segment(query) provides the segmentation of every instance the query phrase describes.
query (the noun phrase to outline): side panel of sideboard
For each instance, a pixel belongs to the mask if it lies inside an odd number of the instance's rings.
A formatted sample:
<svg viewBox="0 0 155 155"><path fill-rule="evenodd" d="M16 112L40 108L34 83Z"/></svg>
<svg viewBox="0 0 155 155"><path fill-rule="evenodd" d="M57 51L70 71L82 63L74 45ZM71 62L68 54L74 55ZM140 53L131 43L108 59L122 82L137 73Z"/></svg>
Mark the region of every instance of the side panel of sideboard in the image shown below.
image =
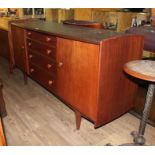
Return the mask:
<svg viewBox="0 0 155 155"><path fill-rule="evenodd" d="M126 112L133 107L133 105L137 89L137 84L128 77L123 73L123 68L124 64L130 61L138 59L141 59L142 55L143 47L143 37L141 36L129 36L125 36L117 37L105 40L106 41L101 42L100 57L100 69L99 92L97 118L95 126L97 127L101 125L109 122L118 117L122 114Z"/></svg>

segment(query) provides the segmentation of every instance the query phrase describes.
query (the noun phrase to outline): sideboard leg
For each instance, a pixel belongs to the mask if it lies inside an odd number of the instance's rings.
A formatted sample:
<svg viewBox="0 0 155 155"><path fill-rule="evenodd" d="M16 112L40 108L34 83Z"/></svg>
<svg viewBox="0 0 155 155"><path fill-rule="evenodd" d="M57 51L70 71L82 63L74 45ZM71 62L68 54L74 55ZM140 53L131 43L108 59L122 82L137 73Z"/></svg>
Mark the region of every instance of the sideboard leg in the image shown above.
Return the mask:
<svg viewBox="0 0 155 155"><path fill-rule="evenodd" d="M27 78L27 74L25 73L23 73L24 77L24 84L27 84L28 82Z"/></svg>
<svg viewBox="0 0 155 155"><path fill-rule="evenodd" d="M9 63L9 70L10 74L13 74L14 65L11 63Z"/></svg>
<svg viewBox="0 0 155 155"><path fill-rule="evenodd" d="M78 131L80 129L81 121L81 115L79 111L75 111L76 123L76 127Z"/></svg>

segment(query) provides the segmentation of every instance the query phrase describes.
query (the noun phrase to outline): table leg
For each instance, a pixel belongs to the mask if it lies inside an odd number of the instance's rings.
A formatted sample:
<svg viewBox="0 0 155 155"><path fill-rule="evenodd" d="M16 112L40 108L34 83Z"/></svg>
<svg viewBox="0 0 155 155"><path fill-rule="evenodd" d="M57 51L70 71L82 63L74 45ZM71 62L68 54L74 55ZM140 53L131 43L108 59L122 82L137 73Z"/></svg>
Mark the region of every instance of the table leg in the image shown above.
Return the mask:
<svg viewBox="0 0 155 155"><path fill-rule="evenodd" d="M151 107L152 103L153 95L154 95L155 85L153 84L149 84L147 93L146 98L146 99L144 107L143 113L140 124L138 133L134 131L134 132L131 133L134 138L134 143L136 144L143 145L145 144L145 140L144 135L145 129L147 122L147 121Z"/></svg>

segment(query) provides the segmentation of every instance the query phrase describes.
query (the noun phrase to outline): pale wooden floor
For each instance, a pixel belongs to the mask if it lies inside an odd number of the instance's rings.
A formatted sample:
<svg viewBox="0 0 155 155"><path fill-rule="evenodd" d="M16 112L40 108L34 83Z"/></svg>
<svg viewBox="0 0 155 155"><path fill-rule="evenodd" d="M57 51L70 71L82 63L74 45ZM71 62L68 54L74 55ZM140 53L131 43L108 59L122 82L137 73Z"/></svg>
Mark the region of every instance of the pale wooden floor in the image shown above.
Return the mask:
<svg viewBox="0 0 155 155"><path fill-rule="evenodd" d="M82 118L81 127L79 131L75 129L75 121L74 112L70 109L64 104L38 84L29 78L28 85L24 85L23 76L20 71L16 69L13 75L9 75L7 62L3 59L0 59L0 76L3 80L4 84L4 95L8 116L3 119L8 145L27 145L25 146L34 145L61 145L100 145L104 145L110 143L114 145L118 145L124 143L128 143L132 142L132 138L129 133L133 130L137 129L139 125L139 120L130 114L128 113L124 115L118 119L112 122L97 129L94 129L93 124L86 120ZM148 125L146 129L145 137L146 137L148 145L155 145L155 128L149 125Z"/></svg>

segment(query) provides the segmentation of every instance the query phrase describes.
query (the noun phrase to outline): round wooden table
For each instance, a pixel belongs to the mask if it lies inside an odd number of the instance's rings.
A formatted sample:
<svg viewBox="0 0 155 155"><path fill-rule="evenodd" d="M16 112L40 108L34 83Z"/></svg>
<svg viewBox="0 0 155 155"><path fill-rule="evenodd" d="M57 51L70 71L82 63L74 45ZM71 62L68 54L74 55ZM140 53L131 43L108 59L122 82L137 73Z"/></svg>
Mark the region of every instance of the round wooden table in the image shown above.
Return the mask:
<svg viewBox="0 0 155 155"><path fill-rule="evenodd" d="M134 60L136 61L131 61L125 64L124 69L125 72L131 76L139 79L144 80L149 82L148 90L147 92L146 99L144 107L143 113L140 124L138 132L134 131L130 134L134 137L134 144L137 145L144 145L145 143L145 141L144 134L147 122L147 121L151 107L153 97L155 88L155 61L149 60Z"/></svg>

